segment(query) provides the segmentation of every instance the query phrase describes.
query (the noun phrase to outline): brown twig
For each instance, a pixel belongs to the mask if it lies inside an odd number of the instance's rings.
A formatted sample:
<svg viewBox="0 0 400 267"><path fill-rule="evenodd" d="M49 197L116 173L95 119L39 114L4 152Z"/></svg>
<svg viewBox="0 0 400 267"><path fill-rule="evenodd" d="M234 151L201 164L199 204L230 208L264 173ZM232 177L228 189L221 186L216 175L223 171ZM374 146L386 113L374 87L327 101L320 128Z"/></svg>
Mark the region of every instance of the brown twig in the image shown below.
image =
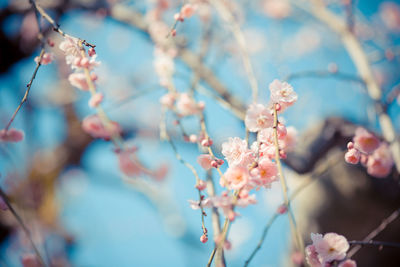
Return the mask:
<svg viewBox="0 0 400 267"><path fill-rule="evenodd" d="M4 201L11 213L19 224L26 235L34 251L39 262L42 266L47 266L45 262L39 252L39 251L33 241L31 234L29 230L26 226L22 219L19 215L15 210L8 199L7 195L5 193L1 187L0 188L0 195L1 197Z"/></svg>
<svg viewBox="0 0 400 267"><path fill-rule="evenodd" d="M400 209L397 209L389 216L382 221L380 225L367 235L362 241L365 242L369 242L385 229L388 225L398 218L400 214ZM357 245L350 250L348 254L347 254L349 258L353 256L360 250L362 246L361 245Z"/></svg>

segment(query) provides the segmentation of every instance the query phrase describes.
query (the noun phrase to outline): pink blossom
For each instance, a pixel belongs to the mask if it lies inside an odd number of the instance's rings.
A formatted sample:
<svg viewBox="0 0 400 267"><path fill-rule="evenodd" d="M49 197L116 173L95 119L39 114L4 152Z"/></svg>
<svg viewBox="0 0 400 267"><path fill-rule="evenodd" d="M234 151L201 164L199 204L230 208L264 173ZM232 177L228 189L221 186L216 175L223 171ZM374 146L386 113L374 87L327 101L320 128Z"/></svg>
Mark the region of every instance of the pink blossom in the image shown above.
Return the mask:
<svg viewBox="0 0 400 267"><path fill-rule="evenodd" d="M345 155L345 161L348 163L352 164L356 164L360 161L361 155L361 154L357 149L353 148L347 151Z"/></svg>
<svg viewBox="0 0 400 267"><path fill-rule="evenodd" d="M188 116L197 114L200 111L198 105L192 97L187 93L180 93L176 103L176 107L179 114L183 116Z"/></svg>
<svg viewBox="0 0 400 267"><path fill-rule="evenodd" d="M251 204L253 204L253 205L257 203L256 197L253 193L253 195L248 195L245 197L240 197L237 201L236 205L240 207L246 207Z"/></svg>
<svg viewBox="0 0 400 267"><path fill-rule="evenodd" d="M41 60L40 64L42 65L46 65L51 63L54 59L54 54L52 53L44 53ZM34 60L37 64L39 61L40 57L38 56L37 57L36 56Z"/></svg>
<svg viewBox="0 0 400 267"><path fill-rule="evenodd" d="M236 190L236 189L240 189L244 187L248 182L250 177L248 169L242 166L233 166L228 168L228 169L223 176L224 181L227 183L228 188Z"/></svg>
<svg viewBox="0 0 400 267"><path fill-rule="evenodd" d="M206 170L210 170L213 166L212 165L213 157L208 154L203 154L199 156L198 155L197 161L201 166L203 168Z"/></svg>
<svg viewBox="0 0 400 267"><path fill-rule="evenodd" d="M397 32L400 31L400 8L396 3L392 2L385 2L381 4L380 9L380 16L384 23L389 29Z"/></svg>
<svg viewBox="0 0 400 267"><path fill-rule="evenodd" d="M269 186L272 182L277 180L278 171L277 168L276 163L272 162L268 157L264 157L262 158L261 158L258 164L258 167L252 170L252 175L256 174L255 175L260 181L261 185L265 186Z"/></svg>
<svg viewBox="0 0 400 267"><path fill-rule="evenodd" d="M291 12L291 9L290 4L288 0L264 0L264 6L263 4L264 11L269 17L277 19L281 19L285 18L289 16Z"/></svg>
<svg viewBox="0 0 400 267"><path fill-rule="evenodd" d="M195 6L194 6L191 4L187 4L183 5L180 11L180 17L184 19L187 18L189 18L194 15L195 11Z"/></svg>
<svg viewBox="0 0 400 267"><path fill-rule="evenodd" d="M41 265L35 254L29 253L27 253L22 256L21 262L23 266L24 267L40 267Z"/></svg>
<svg viewBox="0 0 400 267"><path fill-rule="evenodd" d="M380 143L379 139L376 136L369 132L365 129L361 127L358 127L355 132L354 141L354 147L356 148L363 153L369 154L373 152L376 148L377 149Z"/></svg>
<svg viewBox="0 0 400 267"><path fill-rule="evenodd" d="M286 82L282 82L276 79L269 85L270 93L270 97L273 103L278 103L283 107L287 107L293 104L297 101L297 95L293 89L291 85Z"/></svg>
<svg viewBox="0 0 400 267"><path fill-rule="evenodd" d="M158 181L161 181L165 179L167 175L169 170L169 166L166 164L161 164L156 170L153 174L153 178Z"/></svg>
<svg viewBox="0 0 400 267"><path fill-rule="evenodd" d="M270 127L272 127L273 123L273 117L269 109L264 106L265 105L259 104L251 104L247 110L245 118L245 124L247 128L250 132L257 132L263 129Z"/></svg>
<svg viewBox="0 0 400 267"><path fill-rule="evenodd" d="M160 98L160 103L164 106L168 108L172 109L175 102L175 94L171 93L168 93L164 95Z"/></svg>
<svg viewBox="0 0 400 267"><path fill-rule="evenodd" d="M81 90L87 91L89 90L89 86L87 82L86 76L84 73L80 73L80 72L78 73L73 73L69 75L68 79L71 85ZM92 81L96 80L97 78L98 77L92 74L90 78L92 79Z"/></svg>
<svg viewBox="0 0 400 267"><path fill-rule="evenodd" d="M284 204L280 205L279 205L276 211L278 214L285 214L288 210L287 206Z"/></svg>
<svg viewBox="0 0 400 267"><path fill-rule="evenodd" d="M195 187L197 187L195 188L201 191L204 190L207 186L206 182L203 180L198 180Z"/></svg>
<svg viewBox="0 0 400 267"><path fill-rule="evenodd" d="M338 267L357 267L357 265L355 261L350 259L348 259L344 261L339 264Z"/></svg>
<svg viewBox="0 0 400 267"><path fill-rule="evenodd" d="M202 243L206 243L208 240L208 239L207 235L203 234L200 238L200 240Z"/></svg>
<svg viewBox="0 0 400 267"><path fill-rule="evenodd" d="M19 142L23 140L24 138L24 133L23 131L12 128L6 131L5 129L1 130L0 131L0 142Z"/></svg>
<svg viewBox="0 0 400 267"><path fill-rule="evenodd" d="M346 253L350 246L347 240L344 236L333 233L328 233L323 236L320 234L315 234L311 233L311 238L315 247L315 251L316 251L321 262L324 263L330 262L334 260L341 260L346 257Z"/></svg>
<svg viewBox="0 0 400 267"><path fill-rule="evenodd" d="M322 264L318 256L318 254L316 250L314 245L308 245L305 250L306 256L306 260L308 264L311 267L322 267Z"/></svg>
<svg viewBox="0 0 400 267"><path fill-rule="evenodd" d="M98 107L99 104L103 101L104 95L101 93L97 93L93 95L90 99L88 105L89 103L89 106L93 108Z"/></svg>
<svg viewBox="0 0 400 267"><path fill-rule="evenodd" d="M294 149L297 142L297 131L294 126L290 126L286 128L286 134L282 141L283 141L282 148L287 152L288 152Z"/></svg>
<svg viewBox="0 0 400 267"><path fill-rule="evenodd" d="M60 43L59 47L64 53L66 57L66 62L68 65L72 65L76 59L77 58L81 58L81 52L80 48L78 44L78 39L70 37L65 37L63 42Z"/></svg>
<svg viewBox="0 0 400 267"><path fill-rule="evenodd" d="M247 142L237 137L231 138L231 136L228 140L228 142L224 142L222 145L222 153L225 157L228 162L229 166L233 166L237 165L246 166L246 167L254 161L254 157L252 152L247 146Z"/></svg>
<svg viewBox="0 0 400 267"><path fill-rule="evenodd" d="M126 149L122 151L118 152L118 161L120 170L126 175L129 176L136 176L142 173L142 169L135 156L135 154L136 148L129 148L131 149Z"/></svg>
<svg viewBox="0 0 400 267"><path fill-rule="evenodd" d="M204 208L208 208L212 207L213 203L211 199L209 198L205 199L204 199L199 202L199 201L192 200L188 200L189 203L191 208L194 210L196 210L200 209L200 207Z"/></svg>
<svg viewBox="0 0 400 267"><path fill-rule="evenodd" d="M382 178L383 178L389 175L391 171L393 164L393 160L389 147L386 143L381 143L381 144L373 153L373 154L368 157L367 164L367 173L375 177Z"/></svg>
<svg viewBox="0 0 400 267"><path fill-rule="evenodd" d="M302 265L302 264L304 260L302 253L300 251L296 251L292 253L291 258L294 264L296 264L298 266Z"/></svg>
<svg viewBox="0 0 400 267"><path fill-rule="evenodd" d="M87 117L82 121L82 127L84 131L90 135L95 138L102 138L107 140L111 138L112 136L117 135L121 132L121 130L120 125L116 122L111 121L107 127L106 127L98 116L99 115L91 115Z"/></svg>

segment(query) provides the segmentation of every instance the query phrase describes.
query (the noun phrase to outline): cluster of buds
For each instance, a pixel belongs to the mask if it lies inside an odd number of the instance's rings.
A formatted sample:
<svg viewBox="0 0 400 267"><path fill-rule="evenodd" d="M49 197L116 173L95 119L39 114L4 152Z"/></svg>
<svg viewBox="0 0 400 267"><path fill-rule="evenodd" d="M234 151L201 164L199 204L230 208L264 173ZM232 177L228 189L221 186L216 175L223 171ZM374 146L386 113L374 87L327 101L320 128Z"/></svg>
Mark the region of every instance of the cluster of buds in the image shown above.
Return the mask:
<svg viewBox="0 0 400 267"><path fill-rule="evenodd" d="M349 142L347 145L348 150L345 155L345 162L352 164L357 164L360 162L363 166L367 168L367 173L375 177L379 178L383 178L389 175L391 171L392 167L394 163L389 147L386 142L381 142L375 135L367 131L366 129L360 127L356 129L354 139L353 137L353 142Z"/></svg>

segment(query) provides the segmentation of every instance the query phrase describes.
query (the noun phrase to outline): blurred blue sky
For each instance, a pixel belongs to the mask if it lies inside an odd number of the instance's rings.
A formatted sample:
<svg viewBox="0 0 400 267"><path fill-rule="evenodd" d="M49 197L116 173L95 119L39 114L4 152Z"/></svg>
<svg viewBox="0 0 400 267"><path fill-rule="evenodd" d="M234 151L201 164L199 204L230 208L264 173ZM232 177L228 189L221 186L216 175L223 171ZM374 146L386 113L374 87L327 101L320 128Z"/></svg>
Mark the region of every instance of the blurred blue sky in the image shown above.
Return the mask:
<svg viewBox="0 0 400 267"><path fill-rule="evenodd" d="M58 198L61 205L61 223L76 239L76 244L70 252L70 257L74 266L102 267L111 266L204 266L212 249L212 241L205 244L198 242L201 232L200 213L190 209L187 199L196 199L198 193L193 189L194 179L190 171L174 159L170 145L139 136L132 141L140 147L140 155L149 165L156 166L158 162L168 162L171 170L163 189L169 200L167 212L173 217L165 220L151 201L122 181L111 144L103 141L94 141L86 150L80 166L70 166L59 180ZM102 64L99 70L99 90L105 92L106 98L105 107L112 119L121 122L124 127L144 129L157 127L160 111L157 103L164 90L160 88L121 106L112 105L121 92L157 87L158 79L152 70L153 46L144 34L108 19L101 19L82 12L71 12L63 16L60 24L65 31L96 44L98 57ZM282 79L289 74L307 70L325 70L330 62L335 62L341 72L355 74L355 68L336 36L318 23L307 18L307 24L299 23L301 16L283 21L271 20L254 11L249 11L248 20L243 26L243 30L256 31L265 41L261 50L251 56L261 91L260 102L267 103L268 95L268 84L275 78ZM64 141L66 128L62 112L49 98L56 89L59 74L55 63L41 68L32 88L29 100L33 108L22 108L13 126L24 130L27 138L23 143L1 146L13 156L0 155L0 173L7 173L16 169L20 177L24 177L26 164L37 149L52 149ZM296 80L292 84L299 95L299 102L283 114L287 124L295 126L301 132L328 116L340 116L376 129L376 119L366 111L373 105L360 85L329 78L305 78ZM233 249L226 254L228 266L241 266L254 247L266 222L279 203L280 189L277 187L257 193L259 204L238 211L243 215L235 221L231 230ZM8 72L0 77L0 122L5 124L22 97L24 89L34 67L33 56L18 63ZM215 50L205 61L215 69L216 74L233 93L250 104L251 94L248 83L240 66L240 59L224 55L218 57L219 50ZM253 266L281 266L287 252L289 237L289 229L286 217L281 217L273 226L262 249L254 260ZM244 137L244 128L237 119L205 96L199 95L198 99L206 101L206 116L211 135L218 145L229 137L235 136ZM316 50L301 56L289 54L301 46L301 39L291 44L291 40L305 25L318 33L321 42ZM195 17L179 26L178 33L185 35L194 50L201 34L198 21ZM396 58L397 64L379 64L388 80L384 87L389 88L399 81L398 62ZM184 91L190 84L190 72L178 61L176 80L177 90ZM178 143L178 148L186 160L194 164L200 173L204 174L196 163L196 146ZM87 105L88 95L74 89L79 97L75 107L79 117L83 118L92 112ZM360 8L370 18L375 18L380 1L357 1ZM3 249L3 257L12 266L17 266L19 254L11 252L6 244ZM396 127L400 129L400 107L395 104L389 109ZM12 31L20 21L16 18L3 26ZM144 79L143 85L133 87L133 82L138 76ZM399 36L392 35L392 44L398 44ZM193 121L185 122L193 132ZM211 229L210 216L207 216L207 226Z"/></svg>

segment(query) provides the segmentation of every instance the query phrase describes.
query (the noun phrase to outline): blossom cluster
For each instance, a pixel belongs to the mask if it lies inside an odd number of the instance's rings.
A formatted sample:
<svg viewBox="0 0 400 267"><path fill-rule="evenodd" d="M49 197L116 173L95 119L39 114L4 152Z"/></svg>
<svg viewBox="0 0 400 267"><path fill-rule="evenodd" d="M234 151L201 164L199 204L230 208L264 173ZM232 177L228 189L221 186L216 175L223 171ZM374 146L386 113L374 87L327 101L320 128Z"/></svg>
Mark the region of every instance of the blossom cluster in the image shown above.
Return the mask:
<svg viewBox="0 0 400 267"><path fill-rule="evenodd" d="M228 164L228 168L220 178L220 185L226 189L222 195L203 199L201 202L191 201L192 208L201 207L206 208L213 207L220 208L228 219L233 221L238 214L234 210L235 206L245 207L256 202L255 195L250 195L250 191L254 189L258 190L262 187L269 188L273 182L279 180L278 168L276 162L276 152L278 148L280 158L286 158L286 153L294 146L296 132L294 128L290 127L286 128L284 124L278 121L276 113L280 113L285 109L295 103L297 96L290 84L275 80L269 85L271 102L267 105L259 104L251 104L246 112L245 121L246 128L251 132L257 133L257 139L249 146L248 141L237 137L230 137L226 142L222 143L222 148L221 152L224 156L225 160ZM225 162L212 155L206 154L198 156L198 163L206 170L213 168L218 168ZM235 194L229 195L229 190L233 190ZM276 147L275 141L277 140L279 148Z"/></svg>
<svg viewBox="0 0 400 267"><path fill-rule="evenodd" d="M367 131L366 129L360 127L356 129L354 139L353 137L353 142L349 142L347 145L348 150L345 155L345 161L351 164L356 164L360 163L367 168L367 172L372 176L380 178L384 178L390 174L392 167L394 163L388 144L379 140L375 135Z"/></svg>
<svg viewBox="0 0 400 267"><path fill-rule="evenodd" d="M350 259L346 259L346 254L350 247L350 246L347 240L344 236L333 233L326 233L325 235L312 233L311 236L313 243L305 248L306 256L306 260L309 266L314 267L328 267L332 266L345 267L355 267L357 266L356 262Z"/></svg>

